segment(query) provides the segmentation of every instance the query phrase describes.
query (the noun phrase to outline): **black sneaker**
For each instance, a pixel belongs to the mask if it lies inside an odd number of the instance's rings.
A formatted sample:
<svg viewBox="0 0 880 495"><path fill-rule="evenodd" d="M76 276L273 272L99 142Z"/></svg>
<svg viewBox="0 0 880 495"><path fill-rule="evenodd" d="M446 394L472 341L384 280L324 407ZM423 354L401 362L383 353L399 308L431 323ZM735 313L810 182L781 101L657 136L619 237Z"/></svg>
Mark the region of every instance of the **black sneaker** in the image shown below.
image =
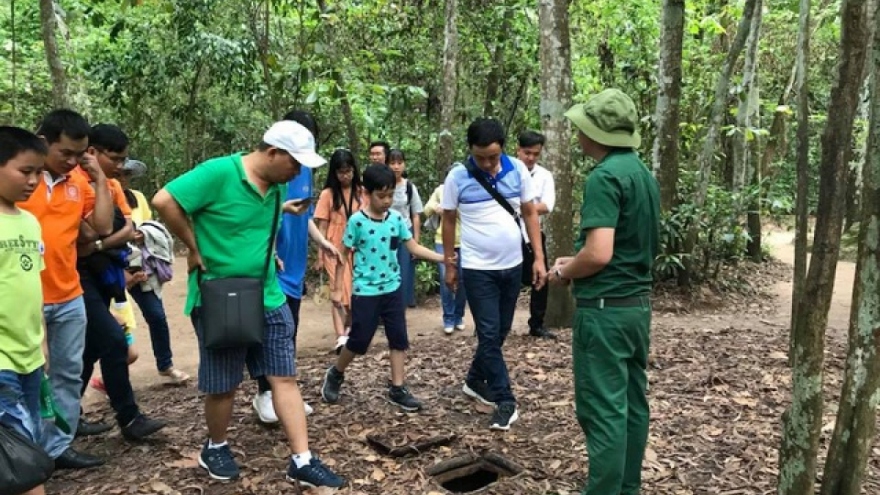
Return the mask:
<svg viewBox="0 0 880 495"><path fill-rule="evenodd" d="M133 441L138 441L142 440L165 427L166 423L163 421L150 418L143 414L139 414L131 423L121 428L123 436L127 439Z"/></svg>
<svg viewBox="0 0 880 495"><path fill-rule="evenodd" d="M493 406L493 408L496 404L488 399L489 395L488 385L484 381L472 382L466 381L462 389L463 393L468 396L486 405Z"/></svg>
<svg viewBox="0 0 880 495"><path fill-rule="evenodd" d="M232 452L228 445L213 449L209 448L209 442L206 441L204 445L198 460L199 465L206 470L211 478L218 480L229 480L238 478L240 471Z"/></svg>
<svg viewBox="0 0 880 495"><path fill-rule="evenodd" d="M493 414L490 426L490 430L509 431L511 424L518 420L518 411L515 403L500 403Z"/></svg>
<svg viewBox="0 0 880 495"><path fill-rule="evenodd" d="M544 339L553 340L557 339L556 335L543 326L539 327L533 328L529 330L529 336Z"/></svg>
<svg viewBox="0 0 880 495"><path fill-rule="evenodd" d="M406 412L414 412L420 410L423 406L422 402L415 398L405 386L395 386L391 385L389 389L388 394L388 399L391 403L396 405Z"/></svg>
<svg viewBox="0 0 880 495"><path fill-rule="evenodd" d="M327 467L317 458L313 457L308 465L298 468L295 463L291 458L287 474L287 479L291 482L298 482L302 485L309 488L324 487L339 488L345 485L346 480L333 472Z"/></svg>
<svg viewBox="0 0 880 495"><path fill-rule="evenodd" d="M344 374L338 371L334 364L327 369L321 390L321 394L324 401L330 403L336 403L339 399L341 387L344 381Z"/></svg>

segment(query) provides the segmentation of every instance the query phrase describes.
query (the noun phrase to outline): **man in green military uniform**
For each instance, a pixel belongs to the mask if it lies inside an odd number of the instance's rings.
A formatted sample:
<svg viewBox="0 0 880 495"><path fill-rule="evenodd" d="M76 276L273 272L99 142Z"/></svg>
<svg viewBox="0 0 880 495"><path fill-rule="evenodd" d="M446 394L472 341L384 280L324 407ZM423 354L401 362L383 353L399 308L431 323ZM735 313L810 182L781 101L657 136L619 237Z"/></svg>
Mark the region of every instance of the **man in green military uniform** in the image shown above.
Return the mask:
<svg viewBox="0 0 880 495"><path fill-rule="evenodd" d="M573 358L577 418L587 438L589 458L589 480L584 495L634 495L639 494L642 462L648 435L649 409L646 394L646 374L651 318L652 265L658 250L659 212L659 187L657 181L635 152L640 143L637 112L633 101L618 89L608 89L567 111L564 115L578 128L578 139L584 153L598 163L588 178L584 190L576 256L559 258L547 276L552 283L572 283L577 308L573 325Z"/></svg>

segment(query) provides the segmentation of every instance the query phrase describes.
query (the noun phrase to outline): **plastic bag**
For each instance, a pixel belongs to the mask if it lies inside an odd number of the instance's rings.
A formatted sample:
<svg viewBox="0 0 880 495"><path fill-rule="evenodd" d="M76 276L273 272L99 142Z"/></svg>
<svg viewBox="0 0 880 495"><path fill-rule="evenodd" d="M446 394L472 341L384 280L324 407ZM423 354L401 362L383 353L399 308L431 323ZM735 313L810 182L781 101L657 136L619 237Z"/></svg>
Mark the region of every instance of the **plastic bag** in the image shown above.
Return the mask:
<svg viewBox="0 0 880 495"><path fill-rule="evenodd" d="M19 495L46 482L54 470L54 462L40 446L4 425L0 425L0 495Z"/></svg>

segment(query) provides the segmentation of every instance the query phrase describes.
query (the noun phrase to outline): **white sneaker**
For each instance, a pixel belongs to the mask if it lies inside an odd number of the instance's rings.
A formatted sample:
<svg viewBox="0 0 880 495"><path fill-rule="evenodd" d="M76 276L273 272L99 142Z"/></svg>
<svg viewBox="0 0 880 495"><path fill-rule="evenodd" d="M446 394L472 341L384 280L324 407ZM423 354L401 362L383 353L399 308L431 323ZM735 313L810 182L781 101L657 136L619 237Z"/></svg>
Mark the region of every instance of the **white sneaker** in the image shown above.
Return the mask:
<svg viewBox="0 0 880 495"><path fill-rule="evenodd" d="M335 346L335 351L337 355L341 353L342 350L345 346L349 338L347 335L343 335L338 337Z"/></svg>
<svg viewBox="0 0 880 495"><path fill-rule="evenodd" d="M455 328L451 326L445 326L444 329L445 334L450 335L454 332Z"/></svg>
<svg viewBox="0 0 880 495"><path fill-rule="evenodd" d="M308 404L307 402L303 401L303 405L305 413L306 417L307 416L311 415L314 411L313 407Z"/></svg>
<svg viewBox="0 0 880 495"><path fill-rule="evenodd" d="M455 325L455 330L461 331L465 330L466 326L464 323L459 324Z"/></svg>
<svg viewBox="0 0 880 495"><path fill-rule="evenodd" d="M262 393L258 393L253 400L253 407L257 414L260 421L265 424L274 424L279 422L278 418L275 412L272 400L272 391L267 391Z"/></svg>

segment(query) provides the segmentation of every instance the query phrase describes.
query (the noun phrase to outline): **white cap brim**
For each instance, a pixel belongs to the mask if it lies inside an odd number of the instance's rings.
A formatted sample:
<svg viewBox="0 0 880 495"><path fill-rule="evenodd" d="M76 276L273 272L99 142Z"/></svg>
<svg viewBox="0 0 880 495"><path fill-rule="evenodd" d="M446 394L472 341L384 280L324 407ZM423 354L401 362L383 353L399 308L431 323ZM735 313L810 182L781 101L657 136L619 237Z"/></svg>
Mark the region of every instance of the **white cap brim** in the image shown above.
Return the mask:
<svg viewBox="0 0 880 495"><path fill-rule="evenodd" d="M296 152L289 152L300 164L308 168L317 168L327 163L326 160L314 151L300 151Z"/></svg>

